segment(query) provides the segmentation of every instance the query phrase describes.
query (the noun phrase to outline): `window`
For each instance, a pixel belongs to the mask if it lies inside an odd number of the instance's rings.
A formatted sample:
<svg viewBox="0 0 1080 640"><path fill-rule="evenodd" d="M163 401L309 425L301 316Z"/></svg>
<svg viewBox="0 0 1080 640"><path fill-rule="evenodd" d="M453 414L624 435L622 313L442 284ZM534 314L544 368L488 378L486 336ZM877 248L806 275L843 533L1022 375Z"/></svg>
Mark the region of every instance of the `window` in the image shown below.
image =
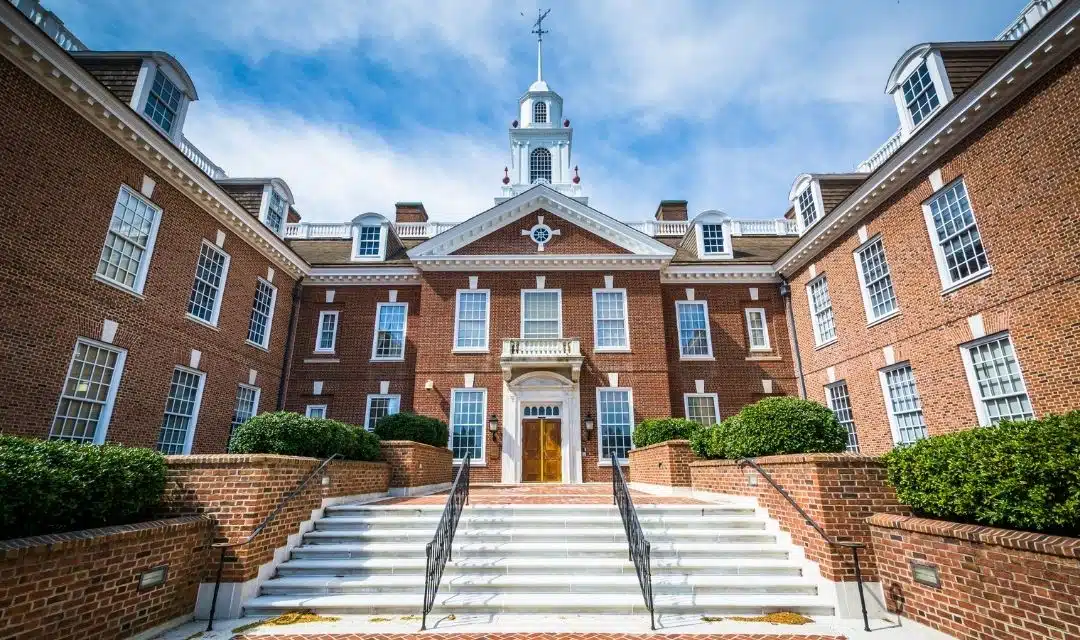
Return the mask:
<svg viewBox="0 0 1080 640"><path fill-rule="evenodd" d="M125 185L121 187L114 209L96 272L97 276L138 293L142 292L162 210Z"/></svg>
<svg viewBox="0 0 1080 640"><path fill-rule="evenodd" d="M261 393L260 388L243 384L237 385L236 404L230 430L230 438L238 427L257 414L258 408L258 404Z"/></svg>
<svg viewBox="0 0 1080 640"><path fill-rule="evenodd" d="M369 431L374 431L379 419L386 416L398 413L400 404L400 395L370 394L367 397L367 405L365 415L365 428Z"/></svg>
<svg viewBox="0 0 1080 640"><path fill-rule="evenodd" d="M701 228L704 255L725 254L725 244L722 224L702 224Z"/></svg>
<svg viewBox="0 0 1080 640"><path fill-rule="evenodd" d="M895 443L900 445L909 444L928 437L923 415L921 402L912 369L908 363L879 372L886 397L886 402Z"/></svg>
<svg viewBox="0 0 1080 640"><path fill-rule="evenodd" d="M547 123L548 117L547 104L542 101L536 101L533 106L534 123L540 124Z"/></svg>
<svg viewBox="0 0 1080 640"><path fill-rule="evenodd" d="M484 461L484 425L486 410L486 389L453 389L452 393L451 408L451 439L450 446L455 460L463 460L468 454L476 461Z"/></svg>
<svg viewBox="0 0 1080 640"><path fill-rule="evenodd" d="M1008 334L999 334L962 347L962 350L969 380L981 425L995 424L1002 420L1021 420L1032 419L1034 415L1020 368Z"/></svg>
<svg viewBox="0 0 1080 640"><path fill-rule="evenodd" d="M545 148L537 148L532 151L530 155L530 183L534 184L539 182L550 183L552 178L552 165L551 154L549 150Z"/></svg>
<svg viewBox="0 0 1080 640"><path fill-rule="evenodd" d="M676 309L680 355L680 359L712 359L711 340L711 334L708 319L707 305L705 301L676 301Z"/></svg>
<svg viewBox="0 0 1080 640"><path fill-rule="evenodd" d="M822 275L809 283L807 289L810 305L812 322L814 329L816 345L820 346L836 340L836 332L830 294L826 277Z"/></svg>
<svg viewBox="0 0 1080 640"><path fill-rule="evenodd" d="M594 334L596 351L629 351L627 302L625 289L593 289L593 296Z"/></svg>
<svg viewBox="0 0 1080 640"><path fill-rule="evenodd" d="M883 318L898 310L897 302L889 267L881 238L872 240L855 252L856 265L861 284L863 301L868 320L873 321Z"/></svg>
<svg viewBox="0 0 1080 640"><path fill-rule="evenodd" d="M92 341L79 338L76 343L58 403L49 438L99 444L104 442L127 351Z"/></svg>
<svg viewBox="0 0 1080 640"><path fill-rule="evenodd" d="M522 338L552 339L561 337L561 290L523 290L522 295Z"/></svg>
<svg viewBox="0 0 1080 640"><path fill-rule="evenodd" d="M381 226L370 225L360 226L357 233L356 250L356 256L361 257L376 257L380 256L381 250Z"/></svg>
<svg viewBox="0 0 1080 640"><path fill-rule="evenodd" d="M693 393L695 394L684 394L684 406L686 418L699 423L704 426L708 426L719 422L718 397L716 393L708 394L703 393L701 394Z"/></svg>
<svg viewBox="0 0 1080 640"><path fill-rule="evenodd" d="M307 405L305 413L306 417L313 418L322 419L327 417L327 405L324 404L320 405Z"/></svg>
<svg viewBox="0 0 1080 640"><path fill-rule="evenodd" d="M630 389L597 388L597 414L599 418L599 432L600 460L602 464L609 463L613 454L620 461L627 459L631 444L631 434L633 426L633 417L631 393Z"/></svg>
<svg viewBox="0 0 1080 640"><path fill-rule="evenodd" d="M216 326L218 319L222 294L230 261L229 255L204 240L201 247L188 308L188 315L203 322Z"/></svg>
<svg viewBox="0 0 1080 640"><path fill-rule="evenodd" d="M939 99L925 60L908 78L902 85L903 96L906 107L911 117L913 125L917 125L939 106Z"/></svg>
<svg viewBox="0 0 1080 640"><path fill-rule="evenodd" d="M457 290L454 350L459 351L487 351L489 342L489 290Z"/></svg>
<svg viewBox="0 0 1080 640"><path fill-rule="evenodd" d="M407 303L378 303L377 308L377 314L372 353L372 360L400 360L404 359L407 309Z"/></svg>
<svg viewBox="0 0 1080 640"><path fill-rule="evenodd" d="M182 93L161 69L157 69L144 109L144 114L164 131L170 135L181 106Z"/></svg>
<svg viewBox="0 0 1080 640"><path fill-rule="evenodd" d="M256 289L249 325L248 341L263 348L268 347L277 292L276 288L261 278L257 278Z"/></svg>
<svg viewBox="0 0 1080 640"><path fill-rule="evenodd" d="M165 408L164 416L157 445L158 450L167 455L190 454L206 374L182 367L177 367L173 373Z"/></svg>
<svg viewBox="0 0 1080 640"><path fill-rule="evenodd" d="M277 234L281 233L283 224L287 216L286 212L287 206L286 200L279 195L275 190L271 189L265 217L265 224Z"/></svg>
<svg viewBox="0 0 1080 640"><path fill-rule="evenodd" d="M969 201L964 181L958 180L935 196L924 206L928 226L935 246L935 256L943 285L947 288L977 277L989 271L989 264Z"/></svg>
<svg viewBox="0 0 1080 640"><path fill-rule="evenodd" d="M544 417L558 418L560 415L560 406L556 404L551 405L537 405L525 406L522 410L522 415L527 418Z"/></svg>
<svg viewBox="0 0 1080 640"><path fill-rule="evenodd" d="M847 451L858 453L859 447L857 433L852 413L848 389L846 381L840 381L825 387L829 407L834 413L839 423L847 431Z"/></svg>
<svg viewBox="0 0 1080 640"><path fill-rule="evenodd" d="M809 227L818 217L813 191L813 185L809 184L798 196L797 201L799 213L802 223L803 228Z"/></svg>
<svg viewBox="0 0 1080 640"><path fill-rule="evenodd" d="M335 351L339 312L337 311L321 311L319 317L317 335L316 339L315 352L326 353L332 353Z"/></svg>
<svg viewBox="0 0 1080 640"><path fill-rule="evenodd" d="M744 314L746 319L750 351L767 351L771 350L766 319L765 308L746 308Z"/></svg>

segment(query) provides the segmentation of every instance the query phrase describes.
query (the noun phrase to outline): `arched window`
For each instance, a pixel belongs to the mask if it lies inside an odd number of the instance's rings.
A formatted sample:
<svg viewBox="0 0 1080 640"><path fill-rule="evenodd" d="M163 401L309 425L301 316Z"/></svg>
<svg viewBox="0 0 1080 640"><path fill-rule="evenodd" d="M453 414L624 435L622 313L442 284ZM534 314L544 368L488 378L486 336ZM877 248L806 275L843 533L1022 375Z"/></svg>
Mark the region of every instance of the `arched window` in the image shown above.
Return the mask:
<svg viewBox="0 0 1080 640"><path fill-rule="evenodd" d="M541 101L534 102L533 111L534 111L533 116L534 123L547 123L548 119L547 112L547 106L545 102Z"/></svg>
<svg viewBox="0 0 1080 640"><path fill-rule="evenodd" d="M552 176L552 167L551 154L549 150L545 148L537 148L531 152L530 161L530 183L534 184L540 182L550 183Z"/></svg>

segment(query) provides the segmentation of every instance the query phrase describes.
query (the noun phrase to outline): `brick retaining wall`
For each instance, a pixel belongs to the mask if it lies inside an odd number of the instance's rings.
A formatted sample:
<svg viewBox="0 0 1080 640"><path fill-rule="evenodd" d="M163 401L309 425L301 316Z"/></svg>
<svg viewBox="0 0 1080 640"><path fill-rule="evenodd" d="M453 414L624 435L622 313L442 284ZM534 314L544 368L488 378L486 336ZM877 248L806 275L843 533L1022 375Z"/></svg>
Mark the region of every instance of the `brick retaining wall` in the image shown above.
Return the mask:
<svg viewBox="0 0 1080 640"><path fill-rule="evenodd" d="M630 478L633 482L676 487L691 487L690 463L698 459L690 449L689 440L672 440L632 450L629 452Z"/></svg>
<svg viewBox="0 0 1080 640"><path fill-rule="evenodd" d="M447 448L409 441L381 441L381 458L389 464L389 486L395 488L410 488L449 483L453 481L453 452Z"/></svg>

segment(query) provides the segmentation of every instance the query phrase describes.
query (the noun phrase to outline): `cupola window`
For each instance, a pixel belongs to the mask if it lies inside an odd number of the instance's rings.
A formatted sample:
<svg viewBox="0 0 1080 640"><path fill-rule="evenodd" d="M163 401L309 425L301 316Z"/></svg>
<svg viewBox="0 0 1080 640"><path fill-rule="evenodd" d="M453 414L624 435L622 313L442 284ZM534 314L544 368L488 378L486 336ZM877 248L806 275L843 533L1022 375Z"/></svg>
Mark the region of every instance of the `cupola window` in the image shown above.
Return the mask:
<svg viewBox="0 0 1080 640"><path fill-rule="evenodd" d="M530 156L530 183L534 184L539 182L550 183L552 178L552 165L551 154L549 150L545 148L538 148L533 150Z"/></svg>
<svg viewBox="0 0 1080 640"><path fill-rule="evenodd" d="M534 123L543 124L548 122L548 115L547 104L541 100L534 103L533 110L533 116Z"/></svg>
<svg viewBox="0 0 1080 640"><path fill-rule="evenodd" d="M940 104L938 95L926 64L924 60L902 85L903 97L913 125L917 125L934 111Z"/></svg>
<svg viewBox="0 0 1080 640"><path fill-rule="evenodd" d="M161 69L157 69L144 109L144 114L164 131L171 134L181 106L182 93Z"/></svg>

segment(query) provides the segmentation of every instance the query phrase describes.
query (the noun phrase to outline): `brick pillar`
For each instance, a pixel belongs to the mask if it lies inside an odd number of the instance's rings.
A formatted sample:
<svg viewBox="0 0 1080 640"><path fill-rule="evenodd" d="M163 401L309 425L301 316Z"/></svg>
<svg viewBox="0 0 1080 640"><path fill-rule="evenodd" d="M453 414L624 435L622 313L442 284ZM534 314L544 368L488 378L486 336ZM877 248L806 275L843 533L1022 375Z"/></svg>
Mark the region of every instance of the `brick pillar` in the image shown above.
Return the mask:
<svg viewBox="0 0 1080 640"><path fill-rule="evenodd" d="M659 205L654 218L659 221L688 221L688 204L686 200L662 200Z"/></svg>
<svg viewBox="0 0 1080 640"><path fill-rule="evenodd" d="M396 210L395 217L395 222L400 223L419 223L428 221L428 215L422 202L399 202L394 205Z"/></svg>

